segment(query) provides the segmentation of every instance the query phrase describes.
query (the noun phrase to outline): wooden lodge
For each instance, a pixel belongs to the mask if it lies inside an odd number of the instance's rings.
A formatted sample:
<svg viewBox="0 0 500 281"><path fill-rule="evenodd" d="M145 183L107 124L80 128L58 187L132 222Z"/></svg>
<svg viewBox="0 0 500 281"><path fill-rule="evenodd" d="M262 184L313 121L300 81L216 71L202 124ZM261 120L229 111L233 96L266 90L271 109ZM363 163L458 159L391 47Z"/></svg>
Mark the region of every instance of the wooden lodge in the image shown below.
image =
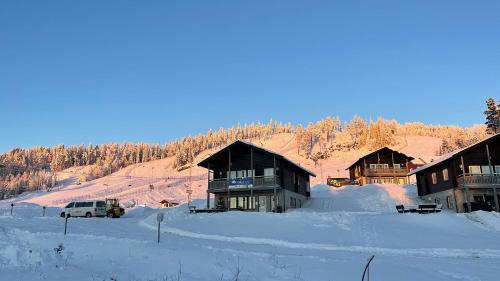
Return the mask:
<svg viewBox="0 0 500 281"><path fill-rule="evenodd" d="M310 176L316 177L315 174L305 169L279 154L247 142L238 140L229 145L197 164L208 169L207 209L210 209L210 195L214 194L215 210L241 210L271 212L283 212L291 208L300 208L310 196Z"/></svg>
<svg viewBox="0 0 500 281"><path fill-rule="evenodd" d="M360 158L345 170L349 170L350 180L354 182L358 182L361 185L376 183L383 184L383 183L402 184L407 184L408 180L407 176L411 162L414 158L393 150L387 147L383 147Z"/></svg>
<svg viewBox="0 0 500 281"><path fill-rule="evenodd" d="M460 150L452 152L433 162L423 166L411 172L410 175L416 175L417 184L419 197L424 201L436 202L442 204L444 208L455 210L457 212L465 212L479 210L485 210L489 211L494 210L499 211L500 191L500 133L484 140Z"/></svg>
<svg viewBox="0 0 500 281"><path fill-rule="evenodd" d="M179 205L179 203L169 201L164 199L165 200L163 200L159 202L160 204L160 208L169 208L174 207Z"/></svg>

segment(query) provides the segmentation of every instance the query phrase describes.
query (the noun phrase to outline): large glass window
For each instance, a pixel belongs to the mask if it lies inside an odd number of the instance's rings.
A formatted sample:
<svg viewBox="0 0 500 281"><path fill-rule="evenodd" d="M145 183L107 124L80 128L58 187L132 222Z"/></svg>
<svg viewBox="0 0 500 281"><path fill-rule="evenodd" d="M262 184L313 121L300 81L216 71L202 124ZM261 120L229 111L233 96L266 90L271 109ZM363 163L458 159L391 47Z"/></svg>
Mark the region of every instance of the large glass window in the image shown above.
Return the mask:
<svg viewBox="0 0 500 281"><path fill-rule="evenodd" d="M237 208L237 197L231 197L230 200L230 208L233 209Z"/></svg>
<svg viewBox="0 0 500 281"><path fill-rule="evenodd" d="M274 174L274 169L272 168L265 168L264 171L264 176L267 177L272 177Z"/></svg>
<svg viewBox="0 0 500 281"><path fill-rule="evenodd" d="M482 174L487 175L491 174L492 172L490 170L489 166L483 166L485 165L481 166L481 168Z"/></svg>
<svg viewBox="0 0 500 281"><path fill-rule="evenodd" d="M469 166L469 173L473 175L480 175L481 173L481 167L479 166Z"/></svg>

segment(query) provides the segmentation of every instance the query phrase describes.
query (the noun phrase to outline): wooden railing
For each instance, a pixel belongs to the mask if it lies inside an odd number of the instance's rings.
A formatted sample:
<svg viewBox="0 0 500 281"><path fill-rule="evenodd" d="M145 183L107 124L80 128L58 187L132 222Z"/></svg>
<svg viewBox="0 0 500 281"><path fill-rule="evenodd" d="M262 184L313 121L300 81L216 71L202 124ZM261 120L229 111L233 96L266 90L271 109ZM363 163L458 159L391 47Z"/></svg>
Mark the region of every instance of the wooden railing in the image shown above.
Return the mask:
<svg viewBox="0 0 500 281"><path fill-rule="evenodd" d="M476 175L470 174L466 174L464 175L459 175L457 178L458 183L459 187L478 188L482 188L494 186L500 186L500 174L482 174Z"/></svg>
<svg viewBox="0 0 500 281"><path fill-rule="evenodd" d="M242 185L228 185L228 179L226 178L216 179L208 181L208 186L210 191L223 190L227 190L228 186L230 189L235 188L235 189L248 188L258 188L275 187L273 186L281 187L281 182L279 177L267 176L268 177L262 176L256 176L253 180L253 184L247 185L248 186ZM251 179L253 178L248 178Z"/></svg>
<svg viewBox="0 0 500 281"><path fill-rule="evenodd" d="M401 176L406 176L408 172L406 168L367 168L367 176L394 176L392 175Z"/></svg>

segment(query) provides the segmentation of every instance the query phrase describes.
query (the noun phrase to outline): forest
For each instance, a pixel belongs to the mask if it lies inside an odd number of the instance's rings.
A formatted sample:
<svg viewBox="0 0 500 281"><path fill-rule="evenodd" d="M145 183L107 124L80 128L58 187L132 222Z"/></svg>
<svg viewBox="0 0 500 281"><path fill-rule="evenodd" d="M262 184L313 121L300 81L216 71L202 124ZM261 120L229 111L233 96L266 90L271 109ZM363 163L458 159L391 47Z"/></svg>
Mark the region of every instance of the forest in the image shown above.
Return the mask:
<svg viewBox="0 0 500 281"><path fill-rule="evenodd" d="M428 125L418 122L400 124L395 120L386 120L382 118L375 120L367 120L355 115L351 120L343 122L337 117L328 117L317 122L304 125L285 124L272 120L265 124L256 123L234 126L228 129L221 128L216 131L209 130L206 134L185 137L162 145L158 144L133 143L68 146L60 145L52 147L14 148L0 155L0 198L17 194L30 190L49 190L57 184L56 173L68 168L89 165L93 166L84 180L91 180L105 176L129 165L170 157L174 157L174 168L180 169L191 164L197 155L207 149L218 148L239 139L248 139L252 140L265 138L278 134L287 133L294 134L297 147L297 153L316 162L320 159L328 159L332 152L354 150L365 147L371 150L396 144L396 137L411 135L436 137L442 139L441 149L435 154L442 155L476 142L492 134L500 132L500 111L495 100L491 98L486 101L487 108L485 112L486 118L485 125L478 125L468 128L445 125Z"/></svg>

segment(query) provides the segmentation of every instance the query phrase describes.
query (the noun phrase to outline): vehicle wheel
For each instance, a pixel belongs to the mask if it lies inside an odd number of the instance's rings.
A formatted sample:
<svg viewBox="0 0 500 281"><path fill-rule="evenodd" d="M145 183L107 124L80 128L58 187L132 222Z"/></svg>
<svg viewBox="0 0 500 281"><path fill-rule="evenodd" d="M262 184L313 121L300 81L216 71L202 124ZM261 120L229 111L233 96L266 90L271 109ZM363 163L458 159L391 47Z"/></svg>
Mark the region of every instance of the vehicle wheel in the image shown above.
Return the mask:
<svg viewBox="0 0 500 281"><path fill-rule="evenodd" d="M108 212L110 213L107 213L107 217L109 218L113 218L114 216L112 212Z"/></svg>
<svg viewBox="0 0 500 281"><path fill-rule="evenodd" d="M63 211L60 215L61 218L65 218L65 214Z"/></svg>
<svg viewBox="0 0 500 281"><path fill-rule="evenodd" d="M85 216L87 218L91 218L92 216L93 215L89 212L87 212Z"/></svg>

